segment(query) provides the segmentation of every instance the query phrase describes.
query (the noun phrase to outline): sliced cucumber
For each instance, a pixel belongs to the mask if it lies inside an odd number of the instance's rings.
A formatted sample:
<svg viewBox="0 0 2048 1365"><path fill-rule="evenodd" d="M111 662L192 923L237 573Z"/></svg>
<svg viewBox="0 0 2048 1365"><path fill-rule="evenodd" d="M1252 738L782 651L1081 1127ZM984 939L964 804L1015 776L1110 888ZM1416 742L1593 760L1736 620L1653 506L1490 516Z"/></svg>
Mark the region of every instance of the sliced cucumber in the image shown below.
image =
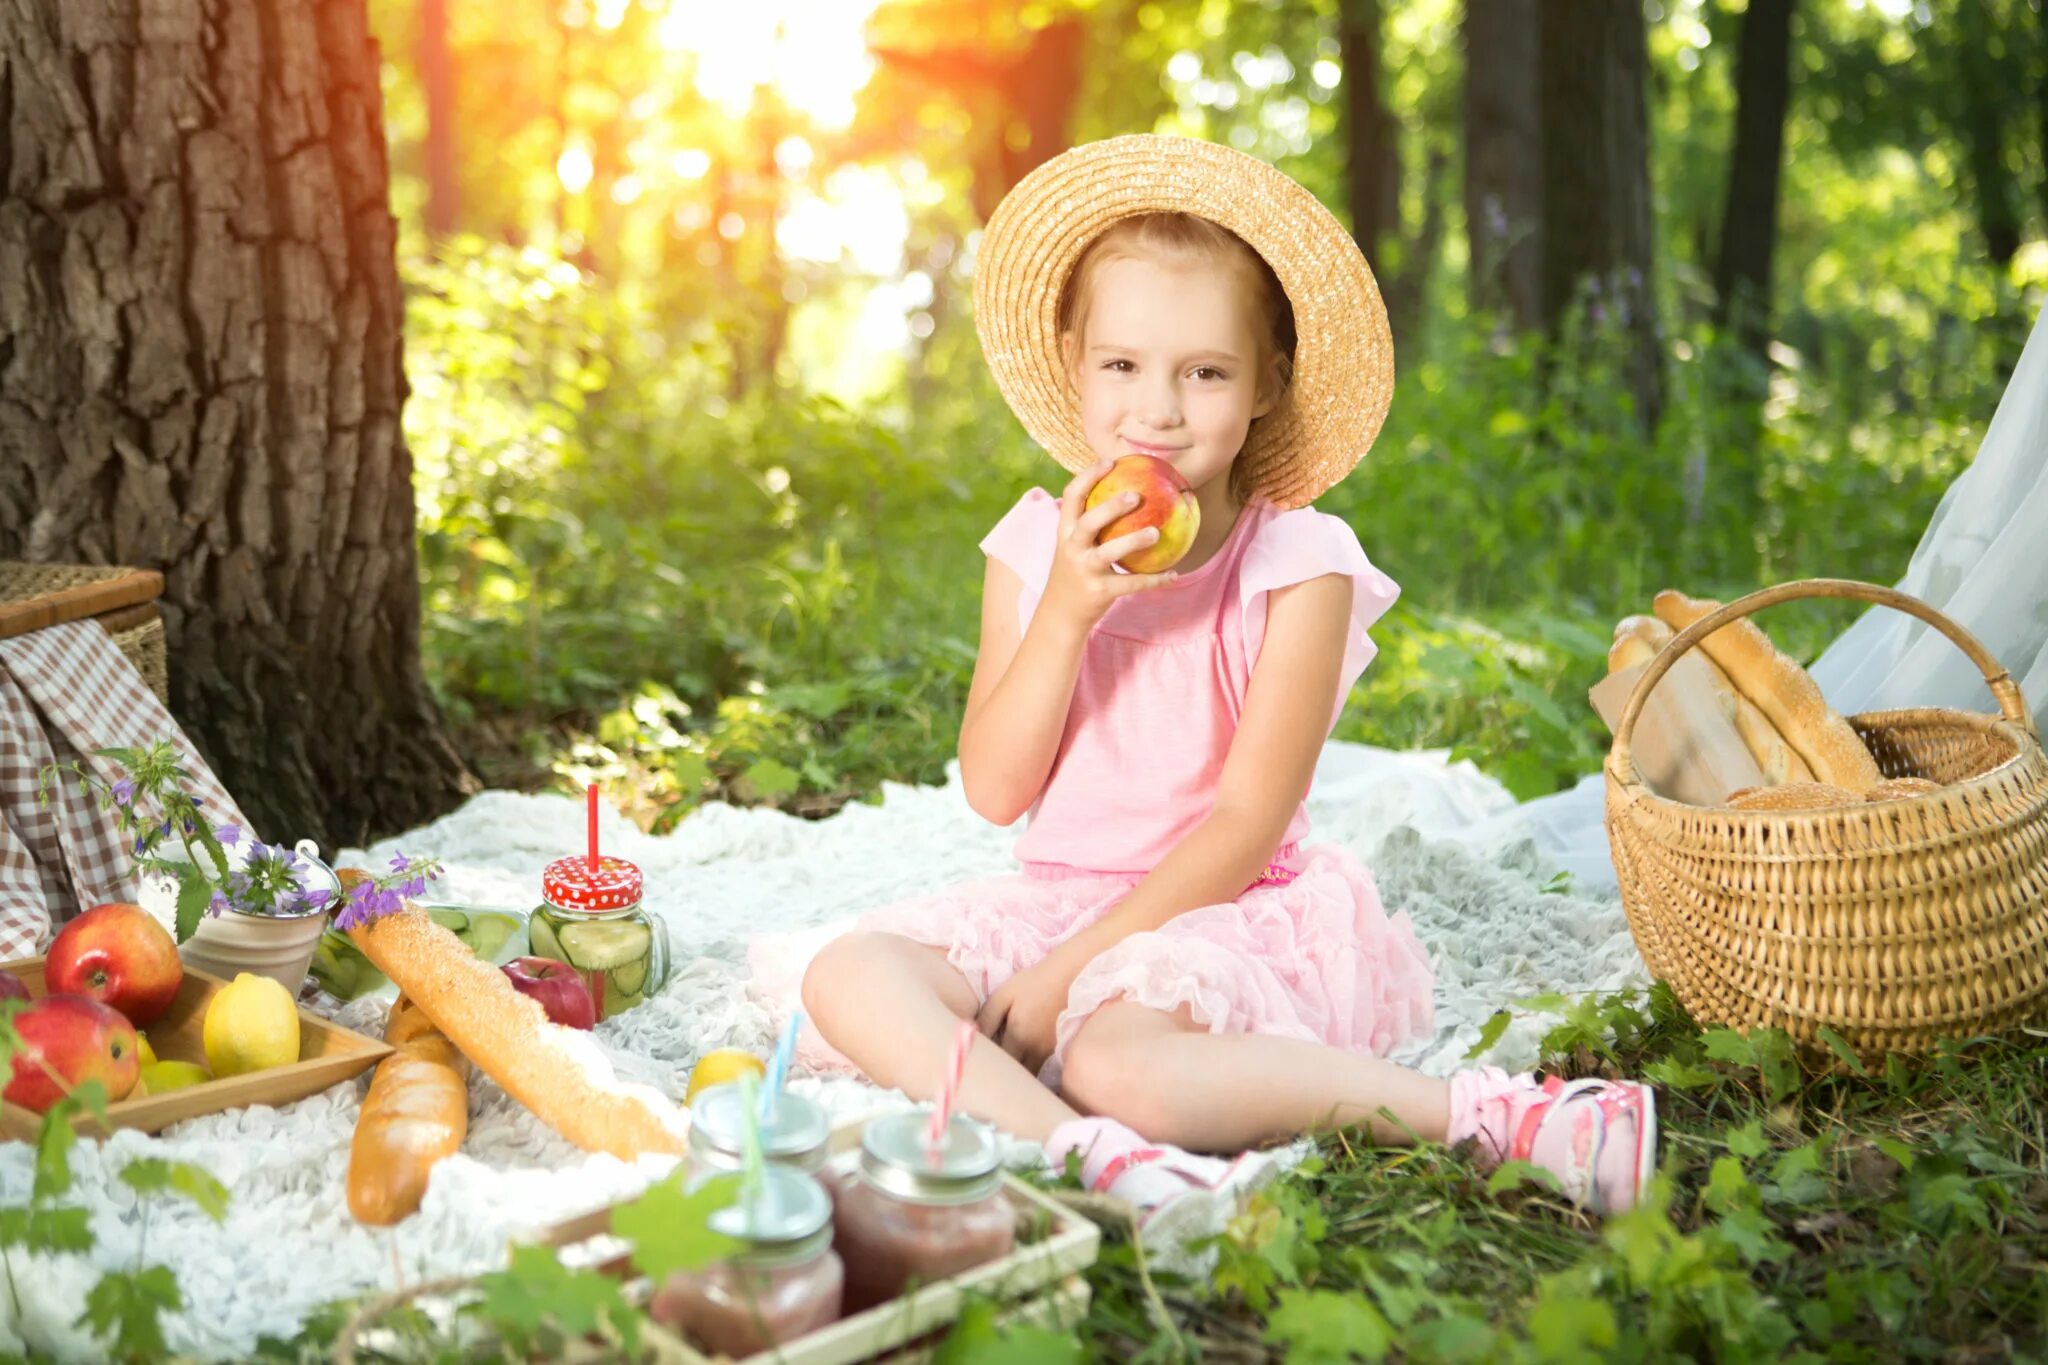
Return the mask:
<svg viewBox="0 0 2048 1365"><path fill-rule="evenodd" d="M530 917L528 925L530 944L532 955L557 960L566 960L564 951L551 926L544 916L537 913Z"/></svg>
<svg viewBox="0 0 2048 1365"><path fill-rule="evenodd" d="M625 991L620 988L615 980L609 976L604 979L604 1002L601 1017L610 1019L644 1001L645 996L636 991Z"/></svg>
<svg viewBox="0 0 2048 1365"><path fill-rule="evenodd" d="M608 980L611 986L622 992L637 995L643 991L648 973L648 961L644 957L611 970L608 974Z"/></svg>
<svg viewBox="0 0 2048 1365"><path fill-rule="evenodd" d="M646 925L627 921L595 921L562 925L558 937L570 963L586 970L608 972L635 962L644 962L651 948L651 934Z"/></svg>
<svg viewBox="0 0 2048 1365"><path fill-rule="evenodd" d="M429 917L437 924L461 936L470 927L470 918L467 914L452 910L435 908L428 910Z"/></svg>
<svg viewBox="0 0 2048 1365"><path fill-rule="evenodd" d="M473 951L481 958L491 961L516 931L518 922L515 916L492 913L479 913L471 918L469 941Z"/></svg>

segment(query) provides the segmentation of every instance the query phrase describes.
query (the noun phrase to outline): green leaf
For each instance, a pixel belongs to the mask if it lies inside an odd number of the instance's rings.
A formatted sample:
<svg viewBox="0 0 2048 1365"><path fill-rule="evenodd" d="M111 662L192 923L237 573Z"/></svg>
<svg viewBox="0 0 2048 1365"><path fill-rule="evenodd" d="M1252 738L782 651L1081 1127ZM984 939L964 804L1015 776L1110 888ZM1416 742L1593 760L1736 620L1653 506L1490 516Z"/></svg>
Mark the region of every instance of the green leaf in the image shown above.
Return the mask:
<svg viewBox="0 0 2048 1365"><path fill-rule="evenodd" d="M1822 1025L1818 1030L1818 1038L1858 1077L1869 1077L1868 1069L1842 1036L1832 1028Z"/></svg>
<svg viewBox="0 0 2048 1365"><path fill-rule="evenodd" d="M171 1193L189 1200L217 1223L224 1221L229 1201L229 1191L206 1170L190 1163L147 1157L133 1160L121 1169L118 1177L141 1195Z"/></svg>
<svg viewBox="0 0 2048 1365"><path fill-rule="evenodd" d="M1486 1183L1486 1190L1492 1196L1529 1184L1555 1191L1562 1189L1553 1173L1524 1160L1511 1159L1503 1161L1490 1175Z"/></svg>
<svg viewBox="0 0 2048 1365"><path fill-rule="evenodd" d="M634 1243L632 1262L637 1270L659 1283L676 1271L698 1269L741 1251L743 1243L715 1230L709 1221L712 1214L735 1203L739 1189L738 1177L715 1178L686 1194L681 1170L645 1190L637 1199L616 1209L612 1217L612 1232Z"/></svg>
<svg viewBox="0 0 2048 1365"><path fill-rule="evenodd" d="M1768 1144L1762 1133L1761 1119L1753 1119L1748 1122L1726 1131L1725 1142L1730 1152L1739 1157L1752 1159L1762 1156L1768 1149Z"/></svg>
<svg viewBox="0 0 2048 1365"><path fill-rule="evenodd" d="M1362 1359L1374 1362L1385 1358L1395 1342L1391 1325L1375 1305L1362 1294L1347 1294L1330 1291L1283 1289L1266 1323L1265 1341L1286 1347L1286 1365L1316 1365Z"/></svg>
<svg viewBox="0 0 2048 1365"><path fill-rule="evenodd" d="M1597 1299L1546 1296L1531 1312L1528 1319L1528 1332L1541 1358L1547 1360L1583 1360L1614 1345L1617 1333L1614 1311L1608 1303Z"/></svg>
<svg viewBox="0 0 2048 1365"><path fill-rule="evenodd" d="M1019 1325L1003 1330L998 1327L996 1305L986 1298L975 1298L964 1305L957 1321L933 1355L933 1365L1071 1365L1081 1359L1081 1348L1077 1339L1035 1326Z"/></svg>
<svg viewBox="0 0 2048 1365"><path fill-rule="evenodd" d="M1786 1259L1793 1249L1773 1235L1771 1224L1759 1210L1751 1208L1735 1208L1724 1214L1716 1225L1722 1238L1732 1246L1747 1264L1753 1265Z"/></svg>
<svg viewBox="0 0 2048 1365"><path fill-rule="evenodd" d="M1909 1145L1891 1137L1879 1136L1873 1139L1873 1145L1896 1162L1903 1170L1911 1171L1919 1158L1919 1154Z"/></svg>
<svg viewBox="0 0 2048 1365"><path fill-rule="evenodd" d="M1756 1050L1749 1039L1731 1029L1716 1027L1706 1031L1702 1037L1705 1053L1708 1058L1740 1066L1751 1067L1756 1066Z"/></svg>
<svg viewBox="0 0 2048 1365"><path fill-rule="evenodd" d="M483 1295L479 1311L517 1346L532 1342L549 1323L571 1337L591 1334L608 1322L631 1347L637 1339L638 1315L625 1300L620 1282L599 1272L566 1268L551 1248L526 1243L513 1247L510 1269L481 1276L478 1283Z"/></svg>
<svg viewBox="0 0 2048 1365"><path fill-rule="evenodd" d="M122 1359L160 1359L167 1353L161 1326L161 1314L182 1309L182 1297L173 1272L166 1266L153 1266L135 1273L107 1272L86 1296L85 1310L75 1322L111 1343L113 1356Z"/></svg>
<svg viewBox="0 0 2048 1365"><path fill-rule="evenodd" d="M792 794L798 790L801 782L800 775L786 765L772 758L762 758L751 764L740 776L740 782L757 800L770 801Z"/></svg>
<svg viewBox="0 0 2048 1365"><path fill-rule="evenodd" d="M1717 1211L1728 1211L1752 1205L1758 1201L1759 1193L1744 1172L1740 1161L1731 1155L1716 1158L1711 1168L1709 1180L1701 1195L1708 1207Z"/></svg>
<svg viewBox="0 0 2048 1365"><path fill-rule="evenodd" d="M189 864L177 864L176 873L179 884L175 916L175 938L180 943L188 941L195 932L214 892L214 885L195 867Z"/></svg>
<svg viewBox="0 0 2048 1365"><path fill-rule="evenodd" d="M1505 1009L1494 1013L1482 1027L1477 1041L1464 1055L1463 1059L1468 1061L1477 1058L1492 1048L1504 1034L1512 1021L1512 1014Z"/></svg>
<svg viewBox="0 0 2048 1365"><path fill-rule="evenodd" d="M1721 1081L1720 1074L1701 1064L1667 1056L1644 1067L1643 1076L1657 1086L1680 1091L1693 1091L1707 1088Z"/></svg>

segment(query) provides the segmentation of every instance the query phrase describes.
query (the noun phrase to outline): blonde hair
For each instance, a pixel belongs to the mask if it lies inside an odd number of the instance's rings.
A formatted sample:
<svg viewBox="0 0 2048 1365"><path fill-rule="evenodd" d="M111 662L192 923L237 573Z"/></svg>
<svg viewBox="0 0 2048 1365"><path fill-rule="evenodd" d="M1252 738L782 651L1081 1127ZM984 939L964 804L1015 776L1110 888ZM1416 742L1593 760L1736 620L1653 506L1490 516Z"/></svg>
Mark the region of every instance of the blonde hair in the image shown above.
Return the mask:
<svg viewBox="0 0 2048 1365"><path fill-rule="evenodd" d="M1272 394L1276 407L1291 382L1296 339L1293 308L1276 274L1258 252L1236 234L1206 218L1180 211L1138 215L1116 222L1089 243L1063 285L1057 311L1057 327L1070 370L1079 351L1097 276L1103 266L1117 259L1147 259L1207 265L1231 274L1253 310L1251 329L1258 352L1255 369L1260 378L1259 393L1265 396L1269 379L1278 383ZM1241 462L1232 469L1232 489L1242 501L1252 492L1244 483Z"/></svg>

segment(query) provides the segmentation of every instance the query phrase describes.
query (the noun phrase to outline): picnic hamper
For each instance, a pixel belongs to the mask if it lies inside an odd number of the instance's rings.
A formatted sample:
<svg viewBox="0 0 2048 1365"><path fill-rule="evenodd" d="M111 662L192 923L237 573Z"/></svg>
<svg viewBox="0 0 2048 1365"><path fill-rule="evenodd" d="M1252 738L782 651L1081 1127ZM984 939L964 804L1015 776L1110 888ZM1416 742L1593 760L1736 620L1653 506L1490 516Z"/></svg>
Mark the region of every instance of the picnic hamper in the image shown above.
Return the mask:
<svg viewBox="0 0 2048 1365"><path fill-rule="evenodd" d="M1628 924L1646 963L1702 1024L1782 1028L1803 1046L1818 1046L1827 1027L1863 1058L1930 1052L1943 1040L1996 1031L2039 1018L2048 999L2048 762L2019 687L1974 637L1935 608L1890 588L1847 580L1815 579L1774 586L1725 605L1677 634L1646 667L1621 715L1605 767L1607 831ZM1630 750L1635 727L1650 692L1675 662L1716 629L1770 605L1812 597L1861 600L1907 612L1934 627L1964 652L1982 673L2000 710L1998 716L1930 706L1849 716L1885 778L1918 777L1942 784L1939 789L1900 799L1813 810L1745 810L1685 805L1647 789Z"/></svg>
<svg viewBox="0 0 2048 1365"><path fill-rule="evenodd" d="M98 620L159 699L169 701L168 663L163 620L155 603L165 587L162 575L154 571L120 567L0 561L0 639L12 638L56 624L89 619Z"/></svg>

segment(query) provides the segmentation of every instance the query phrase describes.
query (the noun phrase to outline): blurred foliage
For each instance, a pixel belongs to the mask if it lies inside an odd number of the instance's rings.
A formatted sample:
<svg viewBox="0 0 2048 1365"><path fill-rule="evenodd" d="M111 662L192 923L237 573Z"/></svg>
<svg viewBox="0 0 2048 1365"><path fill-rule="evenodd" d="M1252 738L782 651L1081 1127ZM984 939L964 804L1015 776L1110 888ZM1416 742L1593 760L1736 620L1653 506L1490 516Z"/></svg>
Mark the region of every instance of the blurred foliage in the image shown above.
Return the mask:
<svg viewBox="0 0 2048 1365"><path fill-rule="evenodd" d="M979 538L1025 487L1061 481L1005 410L980 361L969 297L980 214L1058 125L1069 142L1145 128L1216 138L1277 162L1342 215L1346 174L1337 0L896 0L715 9L670 0L576 0L511 10L451 0L457 231L428 240L417 0L370 0L386 53L394 192L409 299L407 431L418 463L428 665L444 704L493 781L602 780L648 824L667 824L708 798L760 801L815 815L894 781L940 781L951 758L978 630ZM1971 457L2048 281L2042 141L2031 115L1999 125L1995 158L1975 157L1967 84L2036 92L2048 74L2048 28L2023 0L1900 6L1813 0L1797 9L1770 365L1714 333L1709 279L1734 114L1735 6L1693 0L1650 2L1654 191L1669 407L1653 439L1629 415L1622 334L1593 290L1552 345L1468 308L1456 176L1403 175L1403 217L1418 222L1436 195L1451 224L1382 436L1357 473L1323 499L1406 590L1337 735L1469 754L1526 797L1596 768L1607 738L1583 696L1603 670L1608 627L1668 584L1718 596L1812 573L1895 580L1942 490ZM1462 69L1455 0L1385 0L1380 65L1408 167L1458 156ZM1980 220L1993 166L2023 241L2008 261L1993 258ZM1769 618L1772 633L1808 655L1848 618L1820 607ZM819 43L858 49L862 15L872 59L839 109ZM749 80L735 52L780 53Z"/></svg>

